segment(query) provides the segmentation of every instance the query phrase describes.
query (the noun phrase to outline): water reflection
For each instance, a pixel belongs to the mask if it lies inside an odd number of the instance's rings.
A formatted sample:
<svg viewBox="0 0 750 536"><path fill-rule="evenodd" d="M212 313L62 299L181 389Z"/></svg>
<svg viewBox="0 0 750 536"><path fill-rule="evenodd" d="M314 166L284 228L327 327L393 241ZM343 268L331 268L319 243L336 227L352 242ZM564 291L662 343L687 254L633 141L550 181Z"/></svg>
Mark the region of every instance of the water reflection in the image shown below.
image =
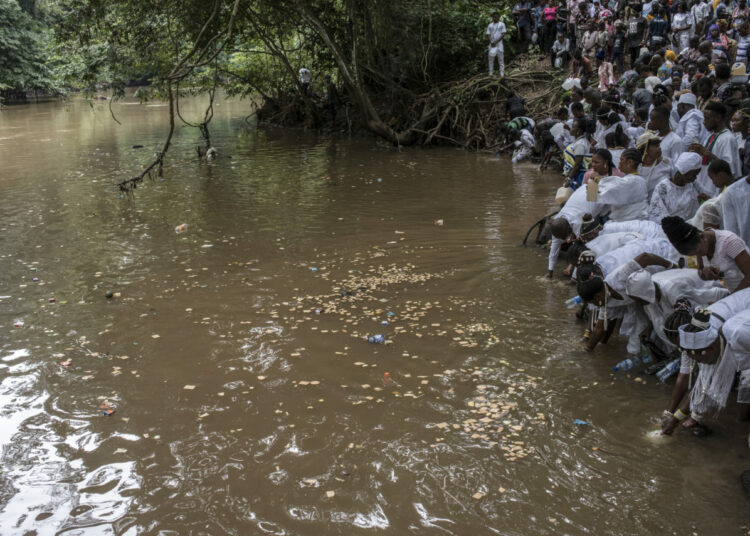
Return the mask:
<svg viewBox="0 0 750 536"><path fill-rule="evenodd" d="M562 306L571 289L542 279L545 252L517 246L529 225L547 212L558 177L542 177L529 165L511 169L495 159L453 150L399 150L372 142L253 127L245 122L246 103L226 100L218 109L212 135L220 155L213 163L195 162L196 130L179 128L164 178L144 184L133 201L119 198L115 183L134 174L160 144L167 110L162 106L115 105L122 128L111 121L105 104L70 103L7 108L0 126L1 196L4 277L0 294L0 440L3 444L0 507L1 534L347 534L377 532L392 534L726 533L747 521L734 479L747 454L734 423L722 422L715 437L699 443L682 436L661 443L648 438L670 388L610 374L617 347L592 358L574 347L581 330ZM369 344L360 337L382 333L391 344ZM186 100L184 113L200 114L200 102ZM575 417L592 423L584 430L572 424ZM181 223L188 223L188 233L174 234Z"/></svg>

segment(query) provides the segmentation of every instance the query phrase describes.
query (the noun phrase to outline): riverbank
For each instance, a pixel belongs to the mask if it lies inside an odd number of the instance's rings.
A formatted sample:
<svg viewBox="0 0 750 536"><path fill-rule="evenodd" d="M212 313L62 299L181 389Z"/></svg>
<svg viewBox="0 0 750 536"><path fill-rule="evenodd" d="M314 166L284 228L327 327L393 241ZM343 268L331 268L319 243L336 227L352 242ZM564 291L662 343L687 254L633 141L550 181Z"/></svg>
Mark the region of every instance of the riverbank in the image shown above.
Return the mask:
<svg viewBox="0 0 750 536"><path fill-rule="evenodd" d="M451 145L474 151L495 151L507 143L505 138L507 118L506 101L508 96L513 93L524 98L530 117L541 118L551 115L559 105L562 92L561 84L567 72L548 69L548 60L540 62L535 55L520 55L508 64L505 78L489 77L486 73L440 85L426 93L417 95L405 92L400 99L374 96L373 101L378 113L395 132L412 132L410 142L402 145ZM316 130L374 135L367 125L366 117L362 116L344 91L340 90L341 98L335 105L336 113L332 121L324 91L312 85L308 100L294 90L275 98L266 97L258 109L258 117L264 123L289 127L306 127ZM310 111L309 103L315 108Z"/></svg>

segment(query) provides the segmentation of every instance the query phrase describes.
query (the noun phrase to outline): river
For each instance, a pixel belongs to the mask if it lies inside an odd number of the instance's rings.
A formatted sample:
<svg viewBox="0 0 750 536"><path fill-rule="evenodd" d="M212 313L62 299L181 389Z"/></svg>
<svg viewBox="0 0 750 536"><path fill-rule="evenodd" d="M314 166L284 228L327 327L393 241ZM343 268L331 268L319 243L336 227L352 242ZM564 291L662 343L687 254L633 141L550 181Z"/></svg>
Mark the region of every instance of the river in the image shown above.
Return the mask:
<svg viewBox="0 0 750 536"><path fill-rule="evenodd" d="M546 251L519 245L527 227L552 208L558 176L539 174L534 167L453 149L398 149L375 141L256 127L246 101L220 100L210 131L220 156L210 163L196 161L197 129L178 124L163 179L146 180L131 199L120 195L114 184L137 173L160 146L166 133L167 107L157 102L139 104L132 99L112 106L121 126L112 120L106 103L77 100L9 107L0 112L2 275L0 279L0 531L3 535L444 534L556 535L561 534L736 534L748 531L748 509L737 476L750 466L746 425L737 423L733 401L708 438L654 436L671 389L650 376L611 372L625 352L621 337L589 356L578 344L583 329L562 303L575 292L561 281L545 281ZM183 115L194 121L202 115L202 99L182 101ZM384 334L387 344L369 344L361 336Z"/></svg>

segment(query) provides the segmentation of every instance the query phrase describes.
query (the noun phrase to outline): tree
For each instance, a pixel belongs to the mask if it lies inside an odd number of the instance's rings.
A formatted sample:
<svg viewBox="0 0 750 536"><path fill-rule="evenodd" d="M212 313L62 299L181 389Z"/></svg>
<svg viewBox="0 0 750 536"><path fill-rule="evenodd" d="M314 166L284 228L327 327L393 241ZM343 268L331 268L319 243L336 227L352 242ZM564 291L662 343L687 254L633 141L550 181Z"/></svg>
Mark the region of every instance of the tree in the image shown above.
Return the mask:
<svg viewBox="0 0 750 536"><path fill-rule="evenodd" d="M36 21L29 13L25 12L15 0L0 0L0 90L7 96L13 95L22 96L29 90L56 91L49 69L45 64L44 48L46 35L44 26Z"/></svg>

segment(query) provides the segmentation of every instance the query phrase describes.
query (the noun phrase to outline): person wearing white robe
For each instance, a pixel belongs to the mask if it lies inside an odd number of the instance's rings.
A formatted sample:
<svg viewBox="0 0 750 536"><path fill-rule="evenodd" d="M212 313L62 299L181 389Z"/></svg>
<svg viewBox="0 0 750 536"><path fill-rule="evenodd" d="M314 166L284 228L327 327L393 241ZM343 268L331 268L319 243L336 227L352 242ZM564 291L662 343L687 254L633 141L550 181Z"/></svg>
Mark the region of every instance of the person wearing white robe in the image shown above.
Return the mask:
<svg viewBox="0 0 750 536"><path fill-rule="evenodd" d="M728 295L729 291L719 281L706 281L701 279L695 269L670 269L653 274L644 269L636 271L629 275L626 281L625 293L630 297L642 301L645 312L652 326L652 334L658 337L663 346L672 351L676 351L677 347L668 339L664 332L664 324L666 317L672 313L675 304L679 298L687 298L692 305L707 306L722 299Z"/></svg>
<svg viewBox="0 0 750 536"><path fill-rule="evenodd" d="M688 401L679 409L685 414L692 411L690 418L685 421L684 426L694 426L708 416L724 408L733 384L736 372L750 370L750 301L745 293L738 293L727 297L712 305L710 310L698 308L693 316L692 325L700 329L691 332L686 326L679 327L680 347L685 349L689 357L701 363L699 374ZM738 402L748 404L747 373L741 380ZM741 299L733 300L736 296Z"/></svg>
<svg viewBox="0 0 750 536"><path fill-rule="evenodd" d="M674 175L669 179L665 179L657 185L654 191L649 208L649 220L659 224L664 217L671 216L679 216L686 220L694 216L699 207L698 197L700 193L694 184L701 167L702 159L698 154L690 152L684 152L678 158L675 165L676 170Z"/></svg>
<svg viewBox="0 0 750 536"><path fill-rule="evenodd" d="M661 138L661 143L660 145L663 156L674 163L681 153L684 152L686 147L680 137L672 130L672 126L670 122L670 114L671 110L665 106L659 106L650 111L650 121L647 128L651 131L658 133Z"/></svg>
<svg viewBox="0 0 750 536"><path fill-rule="evenodd" d="M623 221L637 219L645 219L648 211L648 193L645 180L637 174L629 173L623 177L611 176L602 178L599 183L599 197L598 202L606 205L609 210L609 218L613 221Z"/></svg>
<svg viewBox="0 0 750 536"><path fill-rule="evenodd" d="M520 162L532 154L535 144L535 140L531 132L526 129L521 129L519 135L519 139L514 142L515 147L512 158L512 163Z"/></svg>
<svg viewBox="0 0 750 536"><path fill-rule="evenodd" d="M679 98L677 105L677 111L680 118L677 126L674 131L681 139L686 148L693 143L701 143L705 136L705 129L703 125L704 117L702 112L696 108L697 99L695 95L691 93L683 93Z"/></svg>
<svg viewBox="0 0 750 536"><path fill-rule="evenodd" d="M750 244L750 176L737 181L727 188L721 196L720 200L722 212L723 229L733 232L742 239L746 244Z"/></svg>
<svg viewBox="0 0 750 536"><path fill-rule="evenodd" d="M620 163L620 170L626 175L622 177L611 176L602 178L598 185L598 197L597 202L605 205L609 212L609 218L613 221L623 221L637 219L647 219L648 207L648 192L645 180L637 174L637 168L641 161L641 153L636 149L628 149L623 152Z"/></svg>
<svg viewBox="0 0 750 536"><path fill-rule="evenodd" d="M601 203L587 201L587 195L586 188L581 187L574 191L563 207L554 218L559 219L563 219L567 221L574 235L578 236L584 214L590 214L595 218L601 213L604 207ZM548 258L548 274L552 274L564 239L553 237L551 241L550 250Z"/></svg>
<svg viewBox="0 0 750 536"><path fill-rule="evenodd" d="M703 158L703 165L696 184L699 190L710 198L716 196L719 192L708 176L708 164L714 159L722 159L728 162L735 177L741 176L741 163L736 139L734 135L726 126L727 109L721 102L709 102L706 106L704 112L704 126L708 132L700 144L694 143L689 147L690 151L700 154Z"/></svg>
<svg viewBox="0 0 750 536"><path fill-rule="evenodd" d="M646 181L648 193L648 197L649 203L652 198L656 185L665 179L669 179L672 175L674 173L672 163L668 159L662 158L661 160L649 166L641 164L638 169L638 173Z"/></svg>
<svg viewBox="0 0 750 536"><path fill-rule="evenodd" d="M625 294L625 283L629 274L643 267L633 259L657 259L646 268L655 273L669 267L674 267L678 254L667 240L659 239L644 239L631 242L600 257L596 257L595 261L601 271L603 287L600 297L586 303L599 306L599 312L593 336L588 349L593 349L601 338L602 329L606 330L607 324L621 317L620 333L628 337L627 352L632 355L638 354L640 347L639 335L648 325L647 318L638 304ZM583 296L581 286L579 281L579 294Z"/></svg>
<svg viewBox="0 0 750 536"><path fill-rule="evenodd" d="M721 199L727 188L733 184L735 180L728 163L723 160L715 160L710 163L708 170L709 177L713 183L721 192L716 196L701 203L699 208L694 216L687 222L700 230L717 229L723 229Z"/></svg>

